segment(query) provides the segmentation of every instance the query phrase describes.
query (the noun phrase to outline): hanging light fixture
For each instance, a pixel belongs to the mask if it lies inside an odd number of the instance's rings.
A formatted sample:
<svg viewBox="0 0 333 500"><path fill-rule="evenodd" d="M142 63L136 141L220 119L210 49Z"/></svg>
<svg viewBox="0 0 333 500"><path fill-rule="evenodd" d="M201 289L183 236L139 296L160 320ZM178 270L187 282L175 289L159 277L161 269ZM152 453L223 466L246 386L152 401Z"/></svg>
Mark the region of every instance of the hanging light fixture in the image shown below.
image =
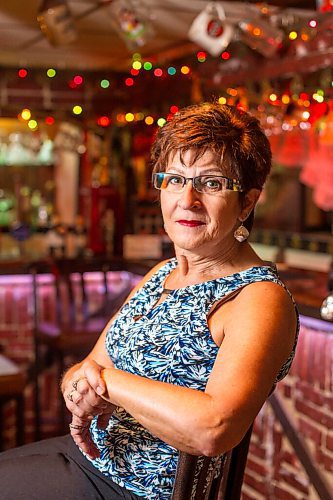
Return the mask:
<svg viewBox="0 0 333 500"><path fill-rule="evenodd" d="M150 21L146 6L139 0L134 1L130 0L114 0L111 4L109 10L112 25L115 30L124 41L130 50L144 46L148 40L152 38L154 34L154 30Z"/></svg>
<svg viewBox="0 0 333 500"><path fill-rule="evenodd" d="M256 17L254 18L241 20L238 25L240 32L240 38L244 43L264 56L269 58L276 54L276 53L281 46L284 36L283 31L272 25L268 20Z"/></svg>
<svg viewBox="0 0 333 500"><path fill-rule="evenodd" d="M43 0L38 11L37 20L41 30L51 44L55 46L68 44L74 41L77 36L76 30L72 15L68 6L66 0Z"/></svg>
<svg viewBox="0 0 333 500"><path fill-rule="evenodd" d="M194 20L188 33L189 39L193 41L206 50L213 56L217 56L222 53L232 40L234 33L234 26L226 20L225 11L220 3L210 2L204 9Z"/></svg>

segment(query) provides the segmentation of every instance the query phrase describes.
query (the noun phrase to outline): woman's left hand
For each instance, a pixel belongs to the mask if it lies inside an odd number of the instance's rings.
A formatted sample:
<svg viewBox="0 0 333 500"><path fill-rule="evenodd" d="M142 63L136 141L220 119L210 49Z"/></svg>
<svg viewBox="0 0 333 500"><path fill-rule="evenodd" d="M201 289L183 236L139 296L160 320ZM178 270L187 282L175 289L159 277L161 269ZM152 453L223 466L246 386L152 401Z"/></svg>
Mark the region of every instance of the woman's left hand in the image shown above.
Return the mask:
<svg viewBox="0 0 333 500"><path fill-rule="evenodd" d="M77 416L73 414L72 421L69 425L70 429L70 433L74 441L78 447L92 459L98 458L100 454L98 449L94 442L90 433L90 427L91 419L84 419Z"/></svg>
<svg viewBox="0 0 333 500"><path fill-rule="evenodd" d="M106 413L113 414L114 406L106 401L97 393L88 377L84 376L74 380L66 387L65 396L67 408L74 415L83 419L91 418L94 416ZM105 411L108 409L109 407L109 411Z"/></svg>

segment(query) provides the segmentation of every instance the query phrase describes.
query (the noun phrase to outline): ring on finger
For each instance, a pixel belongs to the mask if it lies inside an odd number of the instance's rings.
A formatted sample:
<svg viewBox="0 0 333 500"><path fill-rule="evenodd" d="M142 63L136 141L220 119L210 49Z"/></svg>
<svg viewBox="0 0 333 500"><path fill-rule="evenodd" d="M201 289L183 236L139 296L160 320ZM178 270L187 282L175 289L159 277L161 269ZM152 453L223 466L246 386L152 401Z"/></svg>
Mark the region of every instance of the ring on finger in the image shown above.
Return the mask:
<svg viewBox="0 0 333 500"><path fill-rule="evenodd" d="M83 379L85 377L81 377L81 378L76 379L78 380L73 381L72 386L74 389L75 390L77 390L78 385L79 381Z"/></svg>
<svg viewBox="0 0 333 500"><path fill-rule="evenodd" d="M85 426L77 424L70 423L69 426L70 429L79 430L83 430L88 428L90 426Z"/></svg>
<svg viewBox="0 0 333 500"><path fill-rule="evenodd" d="M67 399L72 402L74 402L73 399L73 393L76 391L74 390L72 391L71 392L67 394Z"/></svg>

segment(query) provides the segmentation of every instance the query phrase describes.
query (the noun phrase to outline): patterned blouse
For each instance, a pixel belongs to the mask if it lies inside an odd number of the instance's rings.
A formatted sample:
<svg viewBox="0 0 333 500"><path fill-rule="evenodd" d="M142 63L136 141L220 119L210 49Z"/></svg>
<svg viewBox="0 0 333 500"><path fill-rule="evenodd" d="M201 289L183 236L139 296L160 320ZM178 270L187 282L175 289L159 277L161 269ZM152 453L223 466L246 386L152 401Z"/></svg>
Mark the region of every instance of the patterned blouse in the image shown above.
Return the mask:
<svg viewBox="0 0 333 500"><path fill-rule="evenodd" d="M165 279L177 265L176 259L171 259L156 272L135 294L122 308L110 328L106 338L106 348L116 368L152 379L204 391L219 348L212 339L207 323L207 316L215 303L230 294L253 282L270 281L282 285L273 269L267 266L251 268L231 275L171 291L163 302L155 306L161 296ZM107 430L97 429L95 418L91 425L92 435L101 452L100 457L92 461L96 468L119 485L139 496L151 500L167 500L171 498L178 457L177 450L153 435L123 409L117 408L110 419ZM281 380L288 372L294 355L296 340L294 349L278 374L276 381Z"/></svg>

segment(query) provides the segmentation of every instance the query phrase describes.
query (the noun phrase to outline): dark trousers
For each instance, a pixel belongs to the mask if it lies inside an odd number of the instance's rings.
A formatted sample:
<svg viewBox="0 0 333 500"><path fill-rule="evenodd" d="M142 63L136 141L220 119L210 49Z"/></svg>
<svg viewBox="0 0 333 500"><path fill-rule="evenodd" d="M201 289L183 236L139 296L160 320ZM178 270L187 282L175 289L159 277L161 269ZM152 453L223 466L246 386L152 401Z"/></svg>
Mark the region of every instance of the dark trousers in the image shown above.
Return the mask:
<svg viewBox="0 0 333 500"><path fill-rule="evenodd" d="M50 439L30 444L0 453L0 500L117 500L121 499L130 500L136 500L140 498L115 484L98 471L83 455L76 446L71 437L67 435L62 437Z"/></svg>

